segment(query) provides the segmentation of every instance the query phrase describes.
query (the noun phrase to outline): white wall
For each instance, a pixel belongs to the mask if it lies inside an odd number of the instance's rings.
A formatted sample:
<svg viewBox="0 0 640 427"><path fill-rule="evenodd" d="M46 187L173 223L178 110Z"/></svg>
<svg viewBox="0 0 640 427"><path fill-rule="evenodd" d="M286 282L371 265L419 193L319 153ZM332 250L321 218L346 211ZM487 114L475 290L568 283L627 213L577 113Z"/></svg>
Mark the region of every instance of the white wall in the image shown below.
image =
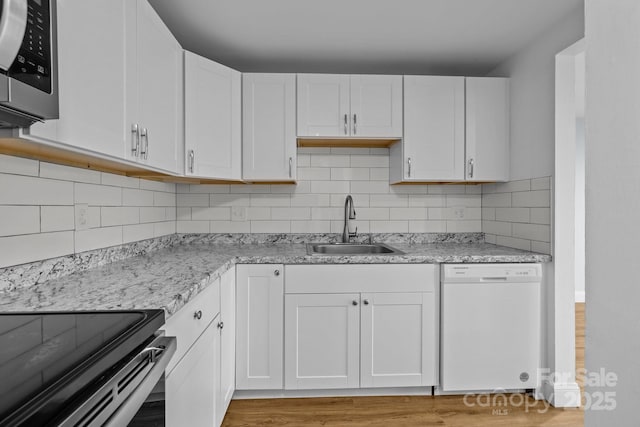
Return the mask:
<svg viewBox="0 0 640 427"><path fill-rule="evenodd" d="M0 268L45 259L171 234L175 233L176 202L175 185L116 175L15 157L0 155ZM88 229L76 231L74 209L75 203L88 205Z"/></svg>
<svg viewBox="0 0 640 427"><path fill-rule="evenodd" d="M584 18L581 7L546 31L526 48L522 50L491 72L491 76L510 76L511 128L511 180L517 180L544 177L553 175L554 163L554 133L555 55L584 36Z"/></svg>
<svg viewBox="0 0 640 427"><path fill-rule="evenodd" d="M637 306L640 299L640 282L634 266L638 265L640 230L638 219L640 211L640 80L640 6L637 0L618 0L614 1L586 0L586 7L586 215L586 368L594 373L602 368L617 375L617 385L613 387L588 386L585 391L593 397L599 392L615 392L616 410L590 410L585 413L585 426L625 426L638 425L638 402L640 398L640 311Z"/></svg>

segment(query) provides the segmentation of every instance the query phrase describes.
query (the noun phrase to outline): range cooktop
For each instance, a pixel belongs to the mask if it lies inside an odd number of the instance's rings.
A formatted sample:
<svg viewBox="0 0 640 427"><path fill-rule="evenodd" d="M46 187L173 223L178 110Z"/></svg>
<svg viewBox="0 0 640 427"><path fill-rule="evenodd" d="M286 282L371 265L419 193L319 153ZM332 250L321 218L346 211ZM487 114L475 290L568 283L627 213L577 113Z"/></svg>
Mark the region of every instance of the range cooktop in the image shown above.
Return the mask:
<svg viewBox="0 0 640 427"><path fill-rule="evenodd" d="M155 333L164 323L164 310L140 310L136 311L7 313L0 313L0 426L10 426L24 423L30 425L45 425L55 422L88 388L96 386L130 354L151 341Z"/></svg>

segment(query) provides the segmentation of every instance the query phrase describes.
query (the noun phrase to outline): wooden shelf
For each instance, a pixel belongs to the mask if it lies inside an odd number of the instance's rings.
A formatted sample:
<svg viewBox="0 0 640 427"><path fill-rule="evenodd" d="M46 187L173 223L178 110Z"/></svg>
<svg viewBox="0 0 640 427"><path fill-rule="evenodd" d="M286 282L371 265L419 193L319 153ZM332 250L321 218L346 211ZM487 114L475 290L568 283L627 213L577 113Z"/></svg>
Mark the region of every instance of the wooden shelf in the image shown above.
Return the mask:
<svg viewBox="0 0 640 427"><path fill-rule="evenodd" d="M356 148L387 148L400 141L400 139L378 138L297 138L297 147L333 147Z"/></svg>

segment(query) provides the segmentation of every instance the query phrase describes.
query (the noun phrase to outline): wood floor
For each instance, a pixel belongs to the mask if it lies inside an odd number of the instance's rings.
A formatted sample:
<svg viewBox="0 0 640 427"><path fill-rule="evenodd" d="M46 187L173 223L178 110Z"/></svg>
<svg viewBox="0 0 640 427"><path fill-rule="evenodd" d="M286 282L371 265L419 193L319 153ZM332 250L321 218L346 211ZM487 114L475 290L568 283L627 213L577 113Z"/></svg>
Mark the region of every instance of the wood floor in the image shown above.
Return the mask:
<svg viewBox="0 0 640 427"><path fill-rule="evenodd" d="M522 395L509 395L512 404L505 406L480 406L481 401L472 407L465 405L462 396L434 396L365 397L333 398L249 400L236 400L232 401L222 427L259 426L328 426L339 427L382 426L453 426L457 427L478 426L506 427L525 426L551 426L555 427L576 426L583 426L583 411L579 409L557 409L552 407L546 408L542 401L537 401ZM584 304L576 304L576 369L584 368ZM523 403L525 399L529 406Z"/></svg>

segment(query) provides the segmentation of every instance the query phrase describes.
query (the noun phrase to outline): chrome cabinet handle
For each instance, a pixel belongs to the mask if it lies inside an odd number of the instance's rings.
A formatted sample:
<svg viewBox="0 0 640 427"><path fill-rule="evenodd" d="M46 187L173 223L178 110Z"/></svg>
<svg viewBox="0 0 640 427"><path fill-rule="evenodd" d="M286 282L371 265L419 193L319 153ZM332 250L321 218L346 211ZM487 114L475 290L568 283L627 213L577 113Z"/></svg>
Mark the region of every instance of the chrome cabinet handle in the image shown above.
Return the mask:
<svg viewBox="0 0 640 427"><path fill-rule="evenodd" d="M275 276L279 276L280 275L280 271L279 270L275 270L274 273Z"/></svg>
<svg viewBox="0 0 640 427"><path fill-rule="evenodd" d="M138 153L140 142L140 133L138 124L132 124L131 132L132 134L132 147L131 151L133 156L138 157Z"/></svg>
<svg viewBox="0 0 640 427"><path fill-rule="evenodd" d="M200 320L202 317L202 312L203 311L199 310L193 313L195 314L193 315L194 319L196 319Z"/></svg>
<svg viewBox="0 0 640 427"><path fill-rule="evenodd" d="M292 157L289 157L289 177L292 178Z"/></svg>
<svg viewBox="0 0 640 427"><path fill-rule="evenodd" d="M354 300L353 299L352 304L353 306L357 306L358 305L358 301Z"/></svg>
<svg viewBox="0 0 640 427"><path fill-rule="evenodd" d="M471 158L468 163L469 165L469 178L473 178L474 172L474 160L475 159Z"/></svg>
<svg viewBox="0 0 640 427"><path fill-rule="evenodd" d="M348 115L346 114L344 114L344 134L347 135L348 133Z"/></svg>
<svg viewBox="0 0 640 427"><path fill-rule="evenodd" d="M363 302L364 305L369 305L369 301L368 299L364 299Z"/></svg>
<svg viewBox="0 0 640 427"><path fill-rule="evenodd" d="M195 154L193 149L189 150L189 171L192 175L194 172L194 170Z"/></svg>
<svg viewBox="0 0 640 427"><path fill-rule="evenodd" d="M140 137L144 142L144 144L141 144L140 153L140 157L143 159L147 159L148 157L149 142L148 137L148 132L147 128L143 128L140 132Z"/></svg>
<svg viewBox="0 0 640 427"><path fill-rule="evenodd" d="M407 160L408 164L408 171L407 176L410 177L411 177L411 160L410 156Z"/></svg>
<svg viewBox="0 0 640 427"><path fill-rule="evenodd" d="M220 330L222 330L224 327L224 321L223 323L222 321L217 324L217 325Z"/></svg>
<svg viewBox="0 0 640 427"><path fill-rule="evenodd" d="M353 116L353 134L356 135L357 133L357 116L355 113Z"/></svg>

